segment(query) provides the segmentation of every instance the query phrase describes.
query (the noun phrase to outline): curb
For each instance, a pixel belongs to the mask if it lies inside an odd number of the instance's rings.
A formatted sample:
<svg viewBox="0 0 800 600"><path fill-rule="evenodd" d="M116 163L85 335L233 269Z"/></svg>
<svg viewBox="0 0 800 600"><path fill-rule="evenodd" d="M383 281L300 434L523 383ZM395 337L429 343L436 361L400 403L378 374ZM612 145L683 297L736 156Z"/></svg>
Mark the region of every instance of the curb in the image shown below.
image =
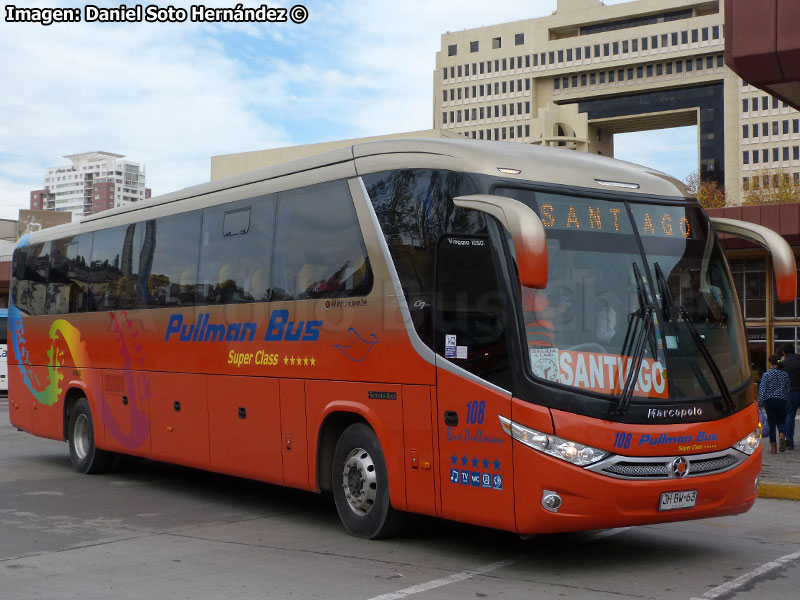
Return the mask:
<svg viewBox="0 0 800 600"><path fill-rule="evenodd" d="M758 497L761 498L782 499L800 501L800 485L796 484L786 484L759 482Z"/></svg>

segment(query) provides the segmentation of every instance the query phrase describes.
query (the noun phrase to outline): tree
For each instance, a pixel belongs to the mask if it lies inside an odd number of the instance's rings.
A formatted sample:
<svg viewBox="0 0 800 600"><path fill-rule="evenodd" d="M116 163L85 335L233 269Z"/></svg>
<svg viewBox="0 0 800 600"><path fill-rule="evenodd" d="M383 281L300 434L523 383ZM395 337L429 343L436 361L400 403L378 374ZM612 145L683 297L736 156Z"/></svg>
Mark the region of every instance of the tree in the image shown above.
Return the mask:
<svg viewBox="0 0 800 600"><path fill-rule="evenodd" d="M800 179L781 168L762 169L749 177L744 187L743 194L743 204L748 205L760 204L800 202Z"/></svg>
<svg viewBox="0 0 800 600"><path fill-rule="evenodd" d="M695 194L700 204L705 208L717 208L726 206L726 200L724 188L720 187L716 181L710 180L700 179L698 172L693 172L684 179L685 184L691 193Z"/></svg>

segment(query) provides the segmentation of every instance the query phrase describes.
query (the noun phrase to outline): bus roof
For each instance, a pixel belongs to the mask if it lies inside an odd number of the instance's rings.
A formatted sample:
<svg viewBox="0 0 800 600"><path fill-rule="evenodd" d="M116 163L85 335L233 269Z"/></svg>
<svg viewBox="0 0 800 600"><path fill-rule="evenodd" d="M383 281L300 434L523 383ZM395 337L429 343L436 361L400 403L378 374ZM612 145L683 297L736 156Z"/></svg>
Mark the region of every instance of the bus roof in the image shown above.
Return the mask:
<svg viewBox="0 0 800 600"><path fill-rule="evenodd" d="M129 213L144 211L155 217L165 213L157 208L176 201L195 199L219 192L331 167L349 167L350 177L378 171L403 168L422 168L445 169L499 176L512 180L553 184L609 191L615 189L629 193L676 198L691 197L685 185L671 176L646 167L610 158L572 150L509 142L482 141L468 139L397 139L359 143L335 150L201 184L155 197L147 201L129 204L88 216L79 221L30 234L30 242L68 235L73 232L99 229L118 224ZM143 214L129 217L145 219L152 216ZM177 211L190 210L194 206L186 206Z"/></svg>

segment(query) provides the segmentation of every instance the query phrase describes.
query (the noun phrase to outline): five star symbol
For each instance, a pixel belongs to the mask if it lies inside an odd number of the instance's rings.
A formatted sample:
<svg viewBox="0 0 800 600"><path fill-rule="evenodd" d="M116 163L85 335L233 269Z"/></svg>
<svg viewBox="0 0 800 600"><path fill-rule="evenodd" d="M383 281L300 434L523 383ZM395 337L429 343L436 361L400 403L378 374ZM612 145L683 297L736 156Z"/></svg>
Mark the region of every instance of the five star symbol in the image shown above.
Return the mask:
<svg viewBox="0 0 800 600"><path fill-rule="evenodd" d="M298 366L309 367L316 367L316 358L312 356L313 357L303 356L284 356L283 363L285 365Z"/></svg>

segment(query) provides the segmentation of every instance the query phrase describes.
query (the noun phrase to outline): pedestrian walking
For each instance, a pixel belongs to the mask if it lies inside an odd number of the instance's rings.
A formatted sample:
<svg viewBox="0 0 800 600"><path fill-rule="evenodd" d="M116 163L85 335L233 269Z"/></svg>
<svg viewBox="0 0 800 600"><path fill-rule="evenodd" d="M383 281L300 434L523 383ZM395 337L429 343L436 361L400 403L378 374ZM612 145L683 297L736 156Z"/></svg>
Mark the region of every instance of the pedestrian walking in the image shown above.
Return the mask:
<svg viewBox="0 0 800 600"><path fill-rule="evenodd" d="M769 431L770 453L775 454L779 448L782 453L786 448L786 408L790 391L790 378L787 372L777 367L782 356L774 354L769 357L770 369L762 375L758 393L758 405L765 409L770 427ZM779 432L779 444L776 439L776 431Z"/></svg>
<svg viewBox="0 0 800 600"><path fill-rule="evenodd" d="M782 347L784 357L781 362L781 368L788 373L790 380L790 392L787 405L786 428L786 447L790 450L794 450L794 439L795 419L800 401L800 355L795 353L795 347L793 343L786 343Z"/></svg>

